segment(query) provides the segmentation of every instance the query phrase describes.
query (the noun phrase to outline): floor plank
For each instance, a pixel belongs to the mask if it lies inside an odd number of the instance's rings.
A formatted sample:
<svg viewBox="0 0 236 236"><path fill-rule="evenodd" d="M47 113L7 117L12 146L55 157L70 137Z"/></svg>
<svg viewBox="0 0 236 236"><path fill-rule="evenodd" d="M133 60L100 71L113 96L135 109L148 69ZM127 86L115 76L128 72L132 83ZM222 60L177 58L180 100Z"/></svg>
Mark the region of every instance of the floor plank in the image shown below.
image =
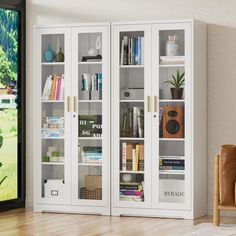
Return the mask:
<svg viewBox="0 0 236 236"><path fill-rule="evenodd" d="M208 216L193 221L191 220L172 219L152 218L130 217L114 217L90 215L64 214L42 213L34 213L31 209L22 209L24 208L0 213L0 236L13 236L17 235L32 236L48 236L46 235L55 236L81 236L79 235L88 236L134 236L150 236L154 235L159 236L183 235L187 231L191 229L194 225L202 223L212 222L212 217ZM235 224L236 222L235 218L225 218L220 221L223 223Z"/></svg>

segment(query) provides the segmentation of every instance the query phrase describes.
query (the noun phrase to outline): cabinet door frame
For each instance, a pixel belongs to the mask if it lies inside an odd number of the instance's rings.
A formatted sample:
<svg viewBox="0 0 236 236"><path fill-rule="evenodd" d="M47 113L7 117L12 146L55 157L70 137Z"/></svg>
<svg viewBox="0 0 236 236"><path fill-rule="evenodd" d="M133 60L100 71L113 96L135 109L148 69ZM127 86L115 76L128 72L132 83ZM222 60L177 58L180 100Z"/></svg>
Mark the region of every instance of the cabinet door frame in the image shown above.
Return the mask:
<svg viewBox="0 0 236 236"><path fill-rule="evenodd" d="M70 134L71 130L71 113L67 111L66 97L69 97L71 93L71 84L70 80L71 76L71 59L70 55L71 50L70 41L71 36L70 35L71 31L67 27L49 28L40 28L35 27L35 40L36 38L35 46L36 46L35 50L36 54L35 59L35 106L34 110L35 118L35 150L34 154L35 158L34 169L34 194L34 205L39 204L60 204L67 205L71 203L71 199L70 195L71 191L71 176L70 172L71 166L71 138ZM53 66L48 63L48 65L42 65L42 35L53 35L56 34L64 34L64 52L65 58L64 62L65 88L64 114L65 120L64 152L64 169L65 191L65 195L64 199L42 198L42 166L41 162L42 158L42 141L41 137L42 121L42 93L42 74L42 66Z"/></svg>
<svg viewBox="0 0 236 236"><path fill-rule="evenodd" d="M193 87L192 74L192 59L193 61L192 48L193 43L192 40L192 23L162 23L158 24L153 24L152 27L152 96L158 97L156 102L157 106L156 112L152 112L152 207L158 209L166 209L187 210L191 210L192 206L192 195L193 189L192 180L193 170L192 166L193 134L192 136L193 124L192 109L193 105L192 96ZM159 59L160 54L159 41L159 32L162 30L185 30L185 36L184 38L185 42L185 145L185 185L184 183L185 191L185 203L172 203L168 202L164 203L159 201L159 132L159 78L160 74ZM156 134L158 134L158 139L156 135Z"/></svg>
<svg viewBox="0 0 236 236"><path fill-rule="evenodd" d="M151 139L150 141L151 133L151 45L151 25L143 24L136 24L126 25L112 24L112 69L112 114L111 112L112 120L112 153L111 151L112 159L112 190L111 194L112 198L112 208L122 208L127 209L127 213L129 210L129 208L151 208ZM121 201L119 196L120 196L119 186L120 178L120 120L120 32L131 32L134 31L144 31L144 48L145 52L144 57L144 120L145 124L144 129L144 159L145 177L144 176L145 187L144 185L145 191L144 202L126 201ZM149 113L147 110L147 98L149 95L150 101L149 105L150 109ZM128 137L126 140L129 141ZM124 214L126 211L124 209Z"/></svg>
<svg viewBox="0 0 236 236"><path fill-rule="evenodd" d="M78 171L78 158L79 154L78 149L78 117L79 103L77 102L76 106L76 110L73 110L72 115L72 128L71 132L72 158L71 164L72 176L72 194L71 196L73 205L100 207L110 207L110 24L106 24L102 25L100 23L97 27L96 25L72 27L72 39L71 43L72 47L72 78L71 83L72 91L71 98L78 100L79 94L78 88L79 68L78 62L79 62L78 54L79 50L78 34L87 33L102 33L102 72L103 76L102 93L102 123L103 127L102 140L102 151L103 155L102 166L102 200L92 200L78 199L79 194L78 179L79 178Z"/></svg>

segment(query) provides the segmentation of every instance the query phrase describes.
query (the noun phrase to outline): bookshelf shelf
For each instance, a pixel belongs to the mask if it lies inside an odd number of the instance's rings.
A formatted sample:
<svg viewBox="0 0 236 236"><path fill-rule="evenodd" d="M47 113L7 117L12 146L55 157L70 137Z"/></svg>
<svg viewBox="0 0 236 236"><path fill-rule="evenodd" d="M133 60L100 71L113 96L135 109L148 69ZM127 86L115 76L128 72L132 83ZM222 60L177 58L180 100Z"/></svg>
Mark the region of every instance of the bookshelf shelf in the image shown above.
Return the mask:
<svg viewBox="0 0 236 236"><path fill-rule="evenodd" d="M164 170L166 171L162 170L159 170L159 174L164 175L185 175L185 171L179 170Z"/></svg>
<svg viewBox="0 0 236 236"><path fill-rule="evenodd" d="M79 140L102 140L102 137L78 137Z"/></svg>
<svg viewBox="0 0 236 236"><path fill-rule="evenodd" d="M41 139L45 139L45 140L49 139L53 139L58 140L56 139L61 140L65 139L64 138L64 135L63 137L41 137Z"/></svg>
<svg viewBox="0 0 236 236"><path fill-rule="evenodd" d="M185 141L185 138L159 138L160 141Z"/></svg>
<svg viewBox="0 0 236 236"><path fill-rule="evenodd" d="M65 63L63 62L42 62L42 65L45 66L54 66L61 65L65 65Z"/></svg>
<svg viewBox="0 0 236 236"><path fill-rule="evenodd" d="M120 68L122 69L135 68L133 69L138 68L144 68L144 65L120 65Z"/></svg>
<svg viewBox="0 0 236 236"><path fill-rule="evenodd" d="M159 64L159 67L162 68L170 68L181 67L185 67L185 64Z"/></svg>
<svg viewBox="0 0 236 236"><path fill-rule="evenodd" d="M120 102L124 103L128 103L137 102L135 103L140 102L144 102L144 100L120 100Z"/></svg>
<svg viewBox="0 0 236 236"><path fill-rule="evenodd" d="M64 162L42 162L42 165L64 165Z"/></svg>
<svg viewBox="0 0 236 236"><path fill-rule="evenodd" d="M45 103L63 103L66 101L62 100L43 100L40 102Z"/></svg>
<svg viewBox="0 0 236 236"><path fill-rule="evenodd" d="M78 103L101 103L104 101L100 100L78 100Z"/></svg>
<svg viewBox="0 0 236 236"><path fill-rule="evenodd" d="M125 171L121 170L120 173L124 173L137 174L144 174L144 171Z"/></svg>
<svg viewBox="0 0 236 236"><path fill-rule="evenodd" d="M102 167L103 164L93 163L78 163L79 166L98 166Z"/></svg>
<svg viewBox="0 0 236 236"><path fill-rule="evenodd" d="M102 61L95 61L85 62L81 62L81 61L77 63L80 65L102 65Z"/></svg>
<svg viewBox="0 0 236 236"><path fill-rule="evenodd" d="M183 99L159 99L160 104L161 103L170 102L176 102L174 103L182 102L182 103L186 101Z"/></svg>
<svg viewBox="0 0 236 236"><path fill-rule="evenodd" d="M136 137L138 138L134 137L135 138L127 137L121 137L120 140L125 140L129 141L127 140L136 141L143 141L144 139L145 138L140 138Z"/></svg>

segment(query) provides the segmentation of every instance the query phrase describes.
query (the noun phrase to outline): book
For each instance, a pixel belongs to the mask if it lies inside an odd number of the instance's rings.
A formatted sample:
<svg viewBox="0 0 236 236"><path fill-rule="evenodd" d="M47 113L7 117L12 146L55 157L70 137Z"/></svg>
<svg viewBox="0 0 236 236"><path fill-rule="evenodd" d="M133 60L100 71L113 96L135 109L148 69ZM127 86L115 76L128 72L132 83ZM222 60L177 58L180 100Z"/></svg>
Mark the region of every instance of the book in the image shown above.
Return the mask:
<svg viewBox="0 0 236 236"><path fill-rule="evenodd" d="M144 171L144 144L140 144L139 147L140 145L139 149L140 147L140 153L138 163L138 170L140 171Z"/></svg>
<svg viewBox="0 0 236 236"><path fill-rule="evenodd" d="M128 65L128 36L124 36L123 38L124 42L123 53L123 65Z"/></svg>
<svg viewBox="0 0 236 236"><path fill-rule="evenodd" d="M133 145L128 143L126 145L126 170L131 171L132 171L133 166L132 159L132 155Z"/></svg>
<svg viewBox="0 0 236 236"><path fill-rule="evenodd" d="M127 145L124 141L122 144L122 170L125 171L126 171L126 163L127 149Z"/></svg>
<svg viewBox="0 0 236 236"><path fill-rule="evenodd" d="M121 55L120 53L121 57L119 58L121 58L120 63L120 65L124 65L123 58L124 60L124 39L122 39L121 48Z"/></svg>
<svg viewBox="0 0 236 236"><path fill-rule="evenodd" d="M56 96L56 100L59 100L61 88L61 76L58 77L57 85Z"/></svg>
<svg viewBox="0 0 236 236"><path fill-rule="evenodd" d="M144 37L141 37L141 65L144 65Z"/></svg>
<svg viewBox="0 0 236 236"><path fill-rule="evenodd" d="M79 137L101 137L102 135L102 115L79 115Z"/></svg>
<svg viewBox="0 0 236 236"><path fill-rule="evenodd" d="M65 93L65 87L64 78L64 74L61 75L60 89L59 100L64 100L65 96L64 97Z"/></svg>

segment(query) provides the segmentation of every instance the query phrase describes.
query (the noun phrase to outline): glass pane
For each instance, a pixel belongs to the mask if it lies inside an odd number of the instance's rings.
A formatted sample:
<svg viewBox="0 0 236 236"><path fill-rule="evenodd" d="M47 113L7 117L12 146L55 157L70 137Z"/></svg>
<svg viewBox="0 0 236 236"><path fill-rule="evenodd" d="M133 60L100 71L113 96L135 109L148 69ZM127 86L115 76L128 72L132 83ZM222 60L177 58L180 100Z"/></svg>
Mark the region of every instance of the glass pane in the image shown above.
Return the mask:
<svg viewBox="0 0 236 236"><path fill-rule="evenodd" d="M80 33L78 36L79 49L78 56L79 60L78 67L79 74L78 83L79 98L78 105L79 109L78 110L79 115L78 120L79 124L78 139L79 137L78 175L78 199L97 200L102 200L103 191L102 187L103 177L103 147L102 143L103 123L103 106L102 101L103 95L102 56L102 33Z"/></svg>
<svg viewBox="0 0 236 236"><path fill-rule="evenodd" d="M120 190L120 201L129 201L144 202L144 181L145 177L144 152L144 65L144 31L136 32L121 32L120 35L120 110L120 166L119 170L120 174L120 184L119 182Z"/></svg>
<svg viewBox="0 0 236 236"><path fill-rule="evenodd" d="M185 129L185 91L184 93L185 85L185 59L184 30L164 30L159 32L160 63L159 72L159 163L159 201L163 202L184 203L185 199Z"/></svg>
<svg viewBox="0 0 236 236"><path fill-rule="evenodd" d="M42 102L41 109L41 123L42 133L41 131L42 139L41 146L42 154L41 152L42 176L42 198L64 199L65 195L65 172L64 168L65 158L65 144L64 140L65 134L65 108L64 110L65 90L64 63L64 34L56 34L54 35L42 35L42 83L41 92L42 96L41 100Z"/></svg>

